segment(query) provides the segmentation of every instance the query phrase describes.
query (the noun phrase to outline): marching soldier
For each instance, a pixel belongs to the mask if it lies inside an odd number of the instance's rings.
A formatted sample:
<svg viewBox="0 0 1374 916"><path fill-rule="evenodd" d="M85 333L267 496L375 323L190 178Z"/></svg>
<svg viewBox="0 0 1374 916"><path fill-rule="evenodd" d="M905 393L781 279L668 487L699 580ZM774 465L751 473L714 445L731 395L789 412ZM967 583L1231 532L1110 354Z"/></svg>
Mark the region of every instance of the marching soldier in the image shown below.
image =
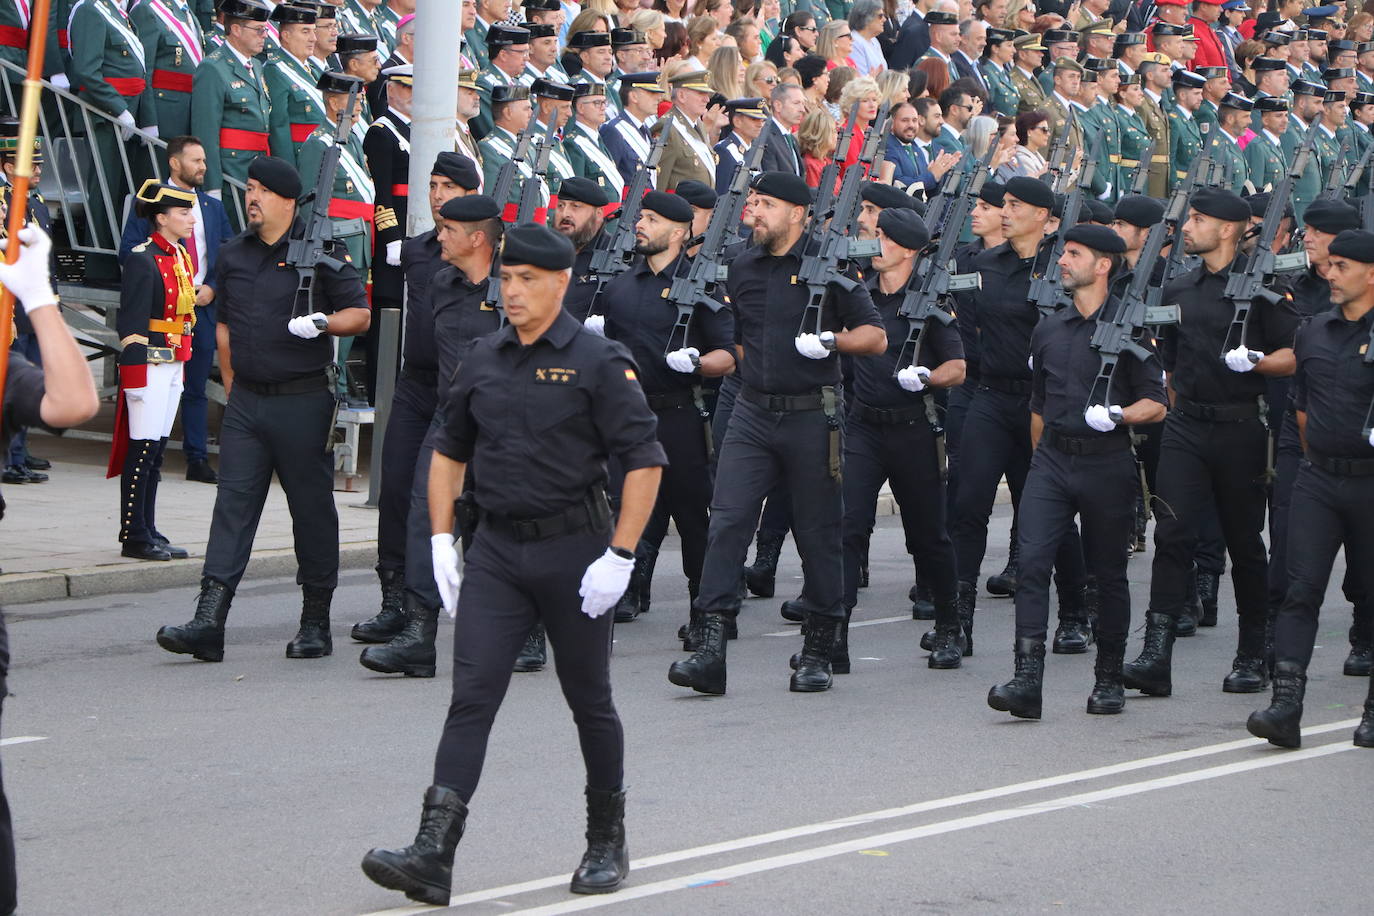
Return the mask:
<svg viewBox="0 0 1374 916"><path fill-rule="evenodd" d="M362 33L345 33L338 37L336 56L339 62L338 72L360 79L365 87L370 86L377 80L380 73L380 59L377 52L378 44L376 36ZM364 104L358 121L355 125L355 131L360 141L372 119L364 93Z"/></svg>
<svg viewBox="0 0 1374 916"><path fill-rule="evenodd" d="M1201 76L1186 70L1175 70L1172 79L1175 105L1168 109L1171 170L1170 189L1186 178L1190 163L1200 154L1203 144L1203 137L1195 113L1202 100L1202 89L1205 83Z"/></svg>
<svg viewBox="0 0 1374 916"><path fill-rule="evenodd" d="M278 23L280 48L265 68L265 77L271 103L269 131L272 154L293 164L297 163L297 149L325 119L323 98L316 85L323 71L317 71L309 58L316 45L317 14L314 7L297 7L283 3L273 11L272 16Z"/></svg>
<svg viewBox="0 0 1374 916"><path fill-rule="evenodd" d="M1080 94L1084 67L1072 58L1059 58L1053 65L1053 81L1052 86L1041 107L1049 117L1052 142L1057 142L1067 127L1070 111L1074 109L1074 101ZM1073 150L1086 149L1084 126L1076 116L1069 135L1068 148Z"/></svg>
<svg viewBox="0 0 1374 916"><path fill-rule="evenodd" d="M336 53L340 32L337 7L327 0L319 0L312 5L316 12L315 46L309 61L312 69L312 80L322 73L333 68L329 62Z"/></svg>
<svg viewBox="0 0 1374 916"><path fill-rule="evenodd" d="M694 179L709 185L714 185L716 161L712 151L708 130L701 121L711 97L712 91L702 72L679 73L671 79L673 106L653 129L669 131L656 175L656 187L660 190L673 189L681 180Z"/></svg>
<svg viewBox="0 0 1374 916"><path fill-rule="evenodd" d="M401 268L401 250L407 227L409 192L410 139L410 118L413 77L413 64L402 64L387 68L381 75L386 87L386 113L369 127L362 145L367 167L374 182L374 224L376 228L372 244L372 300L374 308L403 308L404 278ZM367 376L369 399L375 403L380 357L380 331L369 334L367 342ZM400 356L398 339L396 355Z"/></svg>
<svg viewBox="0 0 1374 916"><path fill-rule="evenodd" d="M580 321L587 321L600 282L590 269L592 257L604 238L603 229L607 210L618 204L619 197L612 197L600 185L582 177L575 177L563 181L550 225L572 242L576 253L571 281L563 299L563 308Z"/></svg>
<svg viewBox="0 0 1374 916"><path fill-rule="evenodd" d="M722 195L728 188L737 169L743 162L746 151L762 132L768 116L763 107L764 100L760 98L728 100L725 106L729 118L730 134L714 146L713 153L716 159L715 174L715 191Z"/></svg>
<svg viewBox="0 0 1374 916"><path fill-rule="evenodd" d="M1035 71L1041 64L1045 50L1038 32L1013 38L1012 43L1015 48L1014 64L1009 75L1012 82L1019 95L1018 112L1023 113L1044 109L1047 94L1037 78Z"/></svg>
<svg viewBox="0 0 1374 916"><path fill-rule="evenodd" d="M1254 107L1260 121L1259 129L1246 146L1244 156L1251 183L1256 189L1274 188L1283 179L1289 168L1282 149L1282 137L1288 122L1290 104L1285 98L1277 96L1265 96L1255 100Z"/></svg>
<svg viewBox="0 0 1374 916"><path fill-rule="evenodd" d="M382 0L346 0L342 13L342 19L348 32L369 34L377 38L377 50L380 55L379 62L390 56L395 42L395 20L388 17Z"/></svg>
<svg viewBox="0 0 1374 916"><path fill-rule="evenodd" d="M960 78L951 55L958 46L959 35L957 27L959 20L958 13L942 10L930 10L924 17L930 36L930 45L926 52L917 60L918 65L921 61L932 60L945 66L951 84Z"/></svg>
<svg viewBox="0 0 1374 916"><path fill-rule="evenodd" d="M1315 144L1315 156L1318 174L1324 178L1330 174L1341 154L1340 133L1344 128L1348 112L1348 105L1346 92L1342 90L1327 90L1323 97L1323 102Z"/></svg>
<svg viewBox="0 0 1374 916"><path fill-rule="evenodd" d="M221 200L225 194L234 195L226 179L246 181L250 161L269 151L269 97L262 65L255 58L263 50L263 31L269 12L265 5L254 0L224 0L220 8L226 18L225 43L208 54L196 71L193 82L191 113L192 133L205 140L207 170L205 184L208 193ZM243 208L225 202L236 228L242 228Z"/></svg>
<svg viewBox="0 0 1374 916"><path fill-rule="evenodd" d="M608 112L613 115L618 113L619 107L618 96L607 81L614 68L614 58L611 46L611 36L608 32L590 31L581 31L570 36L567 43L568 50L577 54L582 66L581 72L575 77L580 81L607 86Z"/></svg>
<svg viewBox="0 0 1374 916"><path fill-rule="evenodd" d="M152 230L150 237L134 248L124 263L116 330L120 339L120 410L107 476L121 476L120 523L121 556L147 560L171 560L175 554L185 558L186 551L171 546L155 525L155 504L164 452L180 403L186 362L191 358L193 329L196 322L194 268L182 243L195 232L195 193L149 179L135 196L138 215L147 220Z"/></svg>
<svg viewBox="0 0 1374 916"><path fill-rule="evenodd" d="M477 0L474 25L463 33L463 44L467 53L476 64L477 68L484 71L488 69L490 59L488 37L491 27L504 23L510 10L510 0Z"/></svg>
<svg viewBox="0 0 1374 916"><path fill-rule="evenodd" d="M129 18L142 40L153 92L159 137L166 139L189 134L191 127L191 95L194 73L204 57L204 40L197 20L184 0L143 0L129 10Z"/></svg>
<svg viewBox="0 0 1374 916"><path fill-rule="evenodd" d="M1230 90L1229 71L1227 67L1203 67L1192 71L1204 78L1203 98L1195 115L1204 134L1208 134L1219 121L1219 110L1223 99Z"/></svg>
<svg viewBox="0 0 1374 916"><path fill-rule="evenodd" d="M363 284L342 245L330 243L329 250L343 267L318 266L311 302L297 303L297 271L283 263L290 238L306 231L297 203L303 190L299 174L286 162L264 155L249 165L246 206L250 229L224 245L217 260L221 369L229 396L221 434L220 478L195 617L185 625L162 627L156 639L165 650L213 662L222 661L225 622L235 590L247 566L255 533L274 473L286 494L293 521L303 600L300 630L287 647L287 658L319 658L333 652L328 613L338 575L338 526L333 494L333 462L329 445L336 402L326 375L332 360L331 336L350 336L367 331L370 315Z"/></svg>
<svg viewBox="0 0 1374 916"><path fill-rule="evenodd" d="M1285 161L1292 162L1297 149L1305 137L1311 123L1321 117L1325 87L1300 79L1291 84L1292 100L1288 128L1281 138ZM1299 221L1303 219L1307 205L1317 198L1325 178L1319 169L1318 156L1314 155L1309 158L1308 166L1299 180L1294 183L1293 203L1295 213Z"/></svg>
<svg viewBox="0 0 1374 916"><path fill-rule="evenodd" d="M519 134L527 128L533 115L529 88L517 85L500 85L492 90L491 108L494 119L493 126L479 144L482 158L483 186L485 190L493 191L503 164L512 159ZM504 207L518 205L521 185L533 176L531 164L527 161L518 164L517 180L512 183L509 197L504 201L497 201Z"/></svg>
<svg viewBox="0 0 1374 916"><path fill-rule="evenodd" d="M991 107L1001 115L1014 118L1018 113L1021 97L1019 88L1013 80L1010 70L1016 51L1012 41L1015 34L1012 30L992 27L987 29L986 41L987 57L978 63L979 70L988 88Z"/></svg>
<svg viewBox="0 0 1374 916"><path fill-rule="evenodd" d="M485 33L485 41L490 60L488 65L484 66L477 82L481 103L481 112L471 123L472 130L479 139L484 138L492 129L494 122L494 93L498 88L519 86L529 51L529 33L526 29L494 24Z"/></svg>
<svg viewBox="0 0 1374 916"><path fill-rule="evenodd" d="M607 119L607 106L604 88L590 83L577 83L573 85L574 94L572 116L563 129L563 150L577 176L593 180L610 201L618 201L624 193L629 181L621 173L611 153L602 140L600 129Z"/></svg>
<svg viewBox="0 0 1374 916"><path fill-rule="evenodd" d="M1273 97L1286 97L1289 83L1283 61L1275 58L1257 57L1250 64L1256 75L1256 86L1252 98L1257 104L1262 98ZM1252 120L1252 128L1258 132L1260 120L1258 108Z"/></svg>
<svg viewBox="0 0 1374 916"><path fill-rule="evenodd" d="M618 94L623 106L618 115L613 115L609 97L607 101L607 113L610 120L600 128L601 138L610 152L621 175L628 183L642 162L647 161L653 142L652 127L655 123L659 103L665 91L658 81L659 74L648 71L623 75L619 81Z"/></svg>
<svg viewBox="0 0 1374 916"><path fill-rule="evenodd" d="M396 23L396 43L390 55L382 62L382 73L393 67L414 64L414 35L416 23L413 13L398 19ZM388 109L386 98L388 81L381 80L369 87L368 96L369 107L374 120L385 114ZM382 8L389 17L396 15L389 5Z"/></svg>
<svg viewBox="0 0 1374 916"><path fill-rule="evenodd" d="M1120 71L1113 59L1090 58L1084 62L1083 85L1085 89L1084 95L1087 110L1078 114L1084 125L1084 141L1090 148L1097 135L1102 137L1099 158L1092 186L1093 195L1101 199L1114 200L1119 196L1122 179L1120 174L1121 142L1118 123L1113 111L1114 97L1120 83Z"/></svg>

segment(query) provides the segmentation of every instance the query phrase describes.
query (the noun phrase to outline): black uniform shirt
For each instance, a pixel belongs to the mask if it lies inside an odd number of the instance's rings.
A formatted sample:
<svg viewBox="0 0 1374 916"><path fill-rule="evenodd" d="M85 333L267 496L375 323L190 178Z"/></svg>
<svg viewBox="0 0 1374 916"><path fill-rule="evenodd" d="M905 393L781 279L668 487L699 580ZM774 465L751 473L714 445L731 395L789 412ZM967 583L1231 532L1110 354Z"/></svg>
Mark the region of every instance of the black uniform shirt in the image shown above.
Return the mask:
<svg viewBox="0 0 1374 916"><path fill-rule="evenodd" d="M955 294L957 325L962 341L966 368L966 380L975 384L981 372L977 330L973 320L976 310L972 302L973 291ZM973 242L959 247L955 252L955 271L960 274L975 272L974 262L978 256L987 250L982 239L977 239Z"/></svg>
<svg viewBox="0 0 1374 916"><path fill-rule="evenodd" d="M1201 404L1237 404L1254 401L1266 392L1266 377L1254 371L1242 373L1231 371L1224 362L1223 351L1234 314L1234 305L1222 296L1231 270L1243 267L1245 255L1241 255L1231 267L1214 274L1202 264L1170 283L1164 291L1163 303L1180 305L1180 323L1160 328L1159 350L1164 366L1172 375L1172 386L1178 395ZM1291 346L1299 318L1286 299L1274 308L1257 300L1252 306L1244 345L1267 354Z"/></svg>
<svg viewBox="0 0 1374 916"><path fill-rule="evenodd" d="M433 313L435 339L438 349L440 399L453 382L457 369L477 339L500 328L500 313L495 307L482 305L488 289L489 278L485 277L475 286L460 269L451 265L446 265L434 275L430 291Z"/></svg>
<svg viewBox="0 0 1374 916"><path fill-rule="evenodd" d="M45 384L42 370L30 363L16 352L10 352L8 374L3 394L3 404L0 408L0 441L9 442L13 434L23 427L40 427L56 433L41 420L41 402L45 392ZM4 517L5 501L0 495L0 518ZM16 302L16 311L23 311L22 305ZM0 697L3 697L3 683L0 683ZM4 628L0 625L0 637Z"/></svg>
<svg viewBox="0 0 1374 916"><path fill-rule="evenodd" d="M404 366L426 371L436 371L438 367L438 353L434 331L433 306L430 300L430 285L436 272L445 265L441 257L435 230L431 229L402 243L401 266L406 282L406 316L404 348Z"/></svg>
<svg viewBox="0 0 1374 916"><path fill-rule="evenodd" d="M1292 300L1292 306L1299 317L1307 317L1331 310L1334 306L1330 299L1330 284L1319 276L1312 267L1296 275L1289 285L1288 292ZM1266 387L1266 396L1269 404L1274 408L1293 409L1291 378L1269 378Z"/></svg>
<svg viewBox="0 0 1374 916"><path fill-rule="evenodd" d="M1363 431L1374 397L1374 366L1363 361L1369 342L1374 313L1368 313L1356 322L1347 321L1340 310L1336 309L1308 319L1299 330L1295 347L1297 363L1294 388L1296 409L1307 412L1306 441L1311 450L1327 456L1346 458L1374 458L1374 450Z"/></svg>
<svg viewBox="0 0 1374 916"><path fill-rule="evenodd" d="M875 306L885 326L888 346L884 354L853 357L853 387L850 393L859 401L869 406L881 408L896 408L917 405L922 399L925 392L909 392L902 388L895 379L895 373L908 365L923 365L932 369L949 360L964 358L963 346L956 323L947 326L932 318L927 321L920 353L915 354L914 361L899 366L898 361L910 331L909 320L897 314L906 294L905 287L892 294L883 294L878 287L878 273L873 273L866 281Z"/></svg>
<svg viewBox="0 0 1374 916"><path fill-rule="evenodd" d="M796 279L801 266L805 235L789 252L776 258L760 245L750 245L731 262L726 285L735 320L735 342L742 345L745 353L739 370L743 384L769 394L792 395L814 392L824 386L836 385L841 379L840 361L836 357L814 360L797 353L795 343L809 298L808 287ZM861 283L850 293L832 284L821 319L820 330L838 331L868 325L883 326L866 287ZM804 332L815 333L817 328L809 325Z"/></svg>
<svg viewBox="0 0 1374 916"><path fill-rule="evenodd" d="M702 380L698 374L676 372L665 363L665 351L677 318L678 308L664 296L678 271L686 271L692 261L682 254L660 273L654 274L643 256L637 256L630 270L608 281L601 297L606 336L627 346L637 363L641 384L646 393L659 394L691 388ZM727 307L716 311L698 305L694 310L688 330L688 343L682 344L680 335L674 336L673 347L694 346L703 354L721 348L733 354L733 316Z"/></svg>
<svg viewBox="0 0 1374 916"><path fill-rule="evenodd" d="M1099 315L1114 315L1121 301L1111 296L1091 318L1085 319L1073 305L1050 315L1036 327L1030 342L1034 366L1030 411L1042 416L1045 426L1067 436L1086 437L1103 435L1086 424L1083 415L1101 366L1101 355L1090 346ZM1115 371L1107 406L1128 406L1142 399L1150 399L1168 407L1161 366L1152 338L1147 335L1139 342L1153 354L1148 360L1142 361L1128 354L1121 354ZM1119 426L1111 434L1126 435L1125 427Z"/></svg>
<svg viewBox="0 0 1374 916"><path fill-rule="evenodd" d="M595 276L591 271L591 262L596 247L604 241L604 229L595 236L577 253L572 270L572 278L566 291L562 307L580 321L584 321L589 314L598 284Z"/></svg>
<svg viewBox="0 0 1374 916"><path fill-rule="evenodd" d="M217 319L229 329L233 373L248 381L264 384L278 383L321 373L333 362L333 338L326 334L307 340L291 335L286 326L292 316L299 274L284 264L289 237L304 232L303 223L298 219L288 234L269 247L250 229L222 245L217 259ZM327 250L344 264L338 271L322 265L316 269L313 298L303 313L321 312L327 314L348 308L369 308L365 288L356 268L347 258L347 249L341 242L331 242Z"/></svg>
<svg viewBox="0 0 1374 916"><path fill-rule="evenodd" d="M629 351L622 345L589 332L567 311L562 311L543 336L528 346L522 345L512 325L479 340L464 360L449 394L444 424L435 440L436 451L455 460L471 463L477 504L489 511L515 518L536 518L555 514L579 502L592 486L605 481L607 457L615 457L623 471L668 464L665 452L657 439L656 418L647 406Z"/></svg>
<svg viewBox="0 0 1374 916"><path fill-rule="evenodd" d="M1031 335L1040 317L1039 310L1028 299L1034 268L1038 269L1037 262L1047 259L1048 245L1042 245L1035 257L1022 259L1008 241L980 254L973 260L972 268L981 274L981 288L970 296L974 312L960 317L977 329L977 347L980 377L1029 380L1031 373L1027 364Z"/></svg>

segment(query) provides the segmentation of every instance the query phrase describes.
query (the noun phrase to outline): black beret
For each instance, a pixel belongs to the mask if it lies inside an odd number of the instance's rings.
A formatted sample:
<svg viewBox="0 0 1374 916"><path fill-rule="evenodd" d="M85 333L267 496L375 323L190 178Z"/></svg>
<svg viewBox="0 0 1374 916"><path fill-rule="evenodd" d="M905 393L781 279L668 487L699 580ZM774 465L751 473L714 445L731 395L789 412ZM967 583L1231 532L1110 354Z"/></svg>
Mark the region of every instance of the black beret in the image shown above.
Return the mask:
<svg viewBox="0 0 1374 916"><path fill-rule="evenodd" d="M1374 233L1357 229L1349 229L1339 233L1335 239L1330 243L1328 250L1329 254L1368 264L1374 262Z"/></svg>
<svg viewBox="0 0 1374 916"><path fill-rule="evenodd" d="M347 56L377 51L377 40L375 35L364 33L346 33L338 36L336 46L336 53L341 56Z"/></svg>
<svg viewBox="0 0 1374 916"><path fill-rule="evenodd" d="M641 205L642 209L650 210L673 222L684 223L690 223L694 216L690 203L679 196L662 191L654 190L645 194Z"/></svg>
<svg viewBox="0 0 1374 916"><path fill-rule="evenodd" d="M901 208L912 209L913 198L904 192L890 185L869 181L861 188L861 199L873 204L881 209L892 208Z"/></svg>
<svg viewBox="0 0 1374 916"><path fill-rule="evenodd" d="M1142 195L1131 195L1122 198L1117 204L1114 213L1114 218L1140 228L1148 228L1163 220L1164 206L1160 200Z"/></svg>
<svg viewBox="0 0 1374 916"><path fill-rule="evenodd" d="M1106 254L1123 254L1126 249L1124 240L1114 231L1104 226L1095 225L1079 224L1067 230L1064 241L1077 243L1098 252Z"/></svg>
<svg viewBox="0 0 1374 916"><path fill-rule="evenodd" d="M583 177L571 177L563 180L559 186L558 195L560 200L570 200L587 204L596 207L603 207L611 202L604 190L593 180Z"/></svg>
<svg viewBox="0 0 1374 916"><path fill-rule="evenodd" d="M528 32L530 40L552 37L557 37L557 28L551 24L530 22L521 22L520 27Z"/></svg>
<svg viewBox="0 0 1374 916"><path fill-rule="evenodd" d="M1005 185L1000 182L990 180L985 182L979 193L979 199L995 207L1001 208L1004 204L1004 198L1006 190Z"/></svg>
<svg viewBox="0 0 1374 916"><path fill-rule="evenodd" d="M1089 214L1092 222L1108 225L1114 217L1113 209L1103 201L1095 199L1084 199L1081 212Z"/></svg>
<svg viewBox="0 0 1374 916"><path fill-rule="evenodd" d="M1266 96L1255 100L1254 106L1257 111L1264 112L1288 112L1291 108L1290 104L1287 99L1281 96Z"/></svg>
<svg viewBox="0 0 1374 916"><path fill-rule="evenodd" d="M437 156L430 174L445 177L469 191L476 190L480 185L480 178L476 165L471 159L456 152L448 151L441 151Z"/></svg>
<svg viewBox="0 0 1374 916"><path fill-rule="evenodd" d="M913 251L922 251L930 241L929 233L922 220L914 210L894 207L883 210L878 219L878 226L889 239L901 247Z"/></svg>
<svg viewBox="0 0 1374 916"><path fill-rule="evenodd" d="M571 35L567 42L567 47L572 50L579 51L591 48L612 46L610 33L587 30L583 30Z"/></svg>
<svg viewBox="0 0 1374 916"><path fill-rule="evenodd" d="M327 71L318 78L316 88L326 93L339 94L347 94L353 86L357 86L360 95L363 91L363 82L360 78L335 71Z"/></svg>
<svg viewBox="0 0 1374 916"><path fill-rule="evenodd" d="M1246 200L1251 210L1252 217L1261 218L1265 215L1272 197L1268 191L1246 196ZM1295 215L1291 200L1285 204L1283 218L1293 219Z"/></svg>
<svg viewBox="0 0 1374 916"><path fill-rule="evenodd" d="M528 265L551 271L569 270L575 261L575 252L571 243L565 236L549 228L533 223L523 223L505 232L503 245L500 254L502 264L507 266Z"/></svg>
<svg viewBox="0 0 1374 916"><path fill-rule="evenodd" d="M302 192L302 184L300 176L295 167L283 159L270 156L259 156L250 163L248 171L248 178L256 181L268 190L281 197L293 199L299 198Z"/></svg>
<svg viewBox="0 0 1374 916"><path fill-rule="evenodd" d="M751 189L758 193L775 198L794 205L809 207L813 201L812 191L803 179L795 174L777 171L770 171L759 174L752 182Z"/></svg>
<svg viewBox="0 0 1374 916"><path fill-rule="evenodd" d="M489 29L485 37L485 44L490 49L497 49L515 45L528 44L531 35L526 29L502 24L494 24Z"/></svg>
<svg viewBox="0 0 1374 916"><path fill-rule="evenodd" d="M1304 224L1329 234L1337 234L1345 230L1358 229L1362 224L1359 211L1348 204L1336 200L1319 199L1310 203L1304 213Z"/></svg>
<svg viewBox="0 0 1374 916"><path fill-rule="evenodd" d="M1054 195L1049 185L1039 179L1026 176L1017 176L1007 180L1004 193L1025 203L1048 210L1053 210L1055 204Z"/></svg>
<svg viewBox="0 0 1374 916"><path fill-rule="evenodd" d="M481 194L471 194L450 199L441 206L439 214L441 218L461 222L476 222L496 218L501 215L501 208L492 197Z"/></svg>
<svg viewBox="0 0 1374 916"><path fill-rule="evenodd" d="M1228 190L1211 188L1205 188L1198 191L1191 200L1191 207L1198 212L1211 217L1232 222L1248 222L1251 210L1246 202L1236 194Z"/></svg>
<svg viewBox="0 0 1374 916"><path fill-rule="evenodd" d="M703 209L713 209L717 202L717 194L710 186L697 180L688 179L682 181L675 187L674 192L688 202L691 206Z"/></svg>

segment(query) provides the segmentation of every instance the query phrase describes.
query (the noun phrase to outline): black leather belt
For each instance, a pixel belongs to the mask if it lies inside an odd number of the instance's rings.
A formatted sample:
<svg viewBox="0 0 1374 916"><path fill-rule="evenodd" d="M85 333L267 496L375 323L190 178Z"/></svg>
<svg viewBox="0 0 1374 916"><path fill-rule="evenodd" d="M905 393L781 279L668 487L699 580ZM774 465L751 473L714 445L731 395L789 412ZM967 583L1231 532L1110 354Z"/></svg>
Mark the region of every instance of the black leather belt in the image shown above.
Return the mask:
<svg viewBox="0 0 1374 916"><path fill-rule="evenodd" d="M1089 437L1074 437L1063 434L1051 428L1045 428L1042 434L1042 441L1052 446L1057 450L1066 454L1081 456L1101 454L1119 451L1128 451L1130 447L1130 438L1128 433L1112 433Z"/></svg>
<svg viewBox="0 0 1374 916"><path fill-rule="evenodd" d="M862 420L877 425L899 425L927 420L927 411L924 403L898 408L878 408L870 406L861 402L855 401L853 407L853 415Z"/></svg>
<svg viewBox="0 0 1374 916"><path fill-rule="evenodd" d="M646 394L646 400L651 410L656 412L691 406L695 406L693 392L689 389L657 394Z"/></svg>
<svg viewBox="0 0 1374 916"><path fill-rule="evenodd" d="M402 370L402 376L409 378L425 386L435 386L438 382L438 372L437 368L428 368L405 365Z"/></svg>
<svg viewBox="0 0 1374 916"><path fill-rule="evenodd" d="M1171 409L1190 418L1207 422L1235 422L1256 419L1260 416L1258 403L1254 402L1223 404L1201 404L1179 396Z"/></svg>
<svg viewBox="0 0 1374 916"><path fill-rule="evenodd" d="M603 530L608 527L611 513L604 489L589 495L581 502L555 514L539 518L516 519L478 508L479 524L493 528L519 542L526 542L547 539L579 531L584 529Z"/></svg>
<svg viewBox="0 0 1374 916"><path fill-rule="evenodd" d="M1335 475L1346 477L1359 477L1374 476L1374 458L1365 458L1361 459L1336 457L1323 455L1309 450L1307 457L1311 464Z"/></svg>
<svg viewBox="0 0 1374 916"><path fill-rule="evenodd" d="M760 392L745 385L740 388L739 397L765 410L772 412L790 412L820 410L823 406L823 393L819 391L812 393L797 395L776 395Z"/></svg>
<svg viewBox="0 0 1374 916"><path fill-rule="evenodd" d="M260 396L282 396L316 392L328 390L328 381L325 375L321 373L275 383L261 383L237 377L233 381L233 386L240 386Z"/></svg>
<svg viewBox="0 0 1374 916"><path fill-rule="evenodd" d="M1027 379L1017 379L1005 377L985 376L980 380L980 386L1003 393L1013 395L1030 395L1033 382Z"/></svg>

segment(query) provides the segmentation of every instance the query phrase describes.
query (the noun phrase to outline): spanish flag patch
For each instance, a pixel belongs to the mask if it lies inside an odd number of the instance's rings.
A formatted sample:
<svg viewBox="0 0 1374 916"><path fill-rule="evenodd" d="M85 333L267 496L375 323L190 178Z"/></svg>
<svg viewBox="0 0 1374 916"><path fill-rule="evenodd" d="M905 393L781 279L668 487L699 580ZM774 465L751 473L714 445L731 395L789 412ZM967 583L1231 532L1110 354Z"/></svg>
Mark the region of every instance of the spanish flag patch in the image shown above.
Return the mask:
<svg viewBox="0 0 1374 916"><path fill-rule="evenodd" d="M637 377L635 371L632 369L628 368L623 371L627 380L637 382Z"/></svg>

